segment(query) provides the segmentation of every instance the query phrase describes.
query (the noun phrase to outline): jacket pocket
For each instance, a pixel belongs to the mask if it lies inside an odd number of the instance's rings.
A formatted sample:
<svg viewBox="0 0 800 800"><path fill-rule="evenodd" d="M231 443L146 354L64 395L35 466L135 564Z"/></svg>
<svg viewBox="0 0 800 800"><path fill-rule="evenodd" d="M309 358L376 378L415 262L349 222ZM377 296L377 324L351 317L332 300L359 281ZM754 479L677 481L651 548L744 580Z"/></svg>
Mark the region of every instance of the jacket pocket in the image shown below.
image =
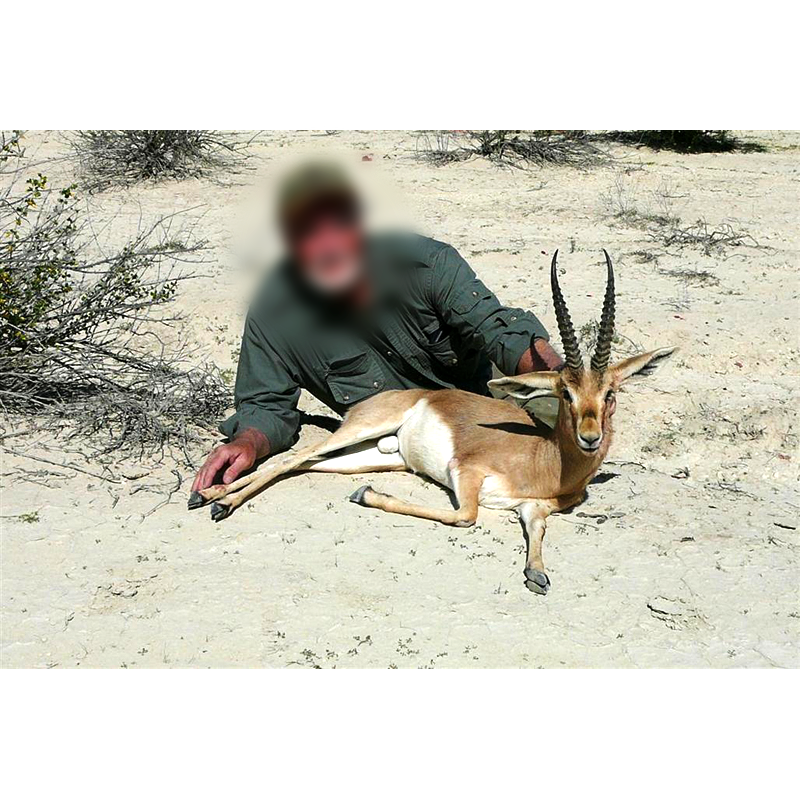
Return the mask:
<svg viewBox="0 0 800 800"><path fill-rule="evenodd" d="M468 314L481 302L493 297L492 292L479 280L475 278L468 283L453 299L453 309L459 314L463 315Z"/></svg>
<svg viewBox="0 0 800 800"><path fill-rule="evenodd" d="M329 361L326 372L326 381L331 394L339 405L349 407L383 390L385 386L385 378L373 353L367 350L353 350L336 356Z"/></svg>
<svg viewBox="0 0 800 800"><path fill-rule="evenodd" d="M451 368L458 365L458 358L450 335L446 328L443 328L438 320L428 326L423 331L424 340L421 343L422 348L428 353L433 360L447 367Z"/></svg>

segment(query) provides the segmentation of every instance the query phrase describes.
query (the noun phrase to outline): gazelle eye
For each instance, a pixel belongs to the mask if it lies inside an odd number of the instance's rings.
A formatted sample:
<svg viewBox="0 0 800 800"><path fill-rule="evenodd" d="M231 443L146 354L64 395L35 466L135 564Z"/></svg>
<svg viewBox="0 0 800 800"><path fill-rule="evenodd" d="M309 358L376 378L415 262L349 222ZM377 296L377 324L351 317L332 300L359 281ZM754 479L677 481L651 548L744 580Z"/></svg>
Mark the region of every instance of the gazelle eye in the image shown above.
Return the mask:
<svg viewBox="0 0 800 800"><path fill-rule="evenodd" d="M609 402L613 399L614 395L614 391L613 390L609 390L606 395L605 400L605 402Z"/></svg>
<svg viewBox="0 0 800 800"><path fill-rule="evenodd" d="M563 389L563 397L566 402L571 403L572 403L573 399L571 394L567 389Z"/></svg>

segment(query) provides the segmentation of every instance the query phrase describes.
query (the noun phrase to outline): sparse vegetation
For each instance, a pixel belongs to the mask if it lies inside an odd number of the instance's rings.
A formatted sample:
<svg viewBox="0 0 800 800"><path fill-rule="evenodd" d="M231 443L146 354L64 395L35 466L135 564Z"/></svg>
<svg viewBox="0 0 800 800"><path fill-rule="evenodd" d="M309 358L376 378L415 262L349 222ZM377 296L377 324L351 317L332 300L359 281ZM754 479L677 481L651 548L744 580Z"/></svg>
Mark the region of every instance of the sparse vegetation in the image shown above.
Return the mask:
<svg viewBox="0 0 800 800"><path fill-rule="evenodd" d="M688 268L686 269L676 269L672 270L664 269L660 270L661 274L678 279L687 284L697 286L714 286L719 285L720 281L714 274L707 270L700 270Z"/></svg>
<svg viewBox="0 0 800 800"><path fill-rule="evenodd" d="M594 132L582 130L485 130L481 131L438 131L425 133L418 139L417 156L438 166L483 157L503 166L524 167L550 164L587 168L610 163L614 160L605 147L609 142L683 153L762 152L766 148L759 143L741 140L726 130L641 130Z"/></svg>
<svg viewBox="0 0 800 800"><path fill-rule="evenodd" d="M640 249L631 252L631 255L636 258L638 263L650 263L658 261L658 255L650 250Z"/></svg>
<svg viewBox="0 0 800 800"><path fill-rule="evenodd" d="M674 211L674 200L677 195L671 185L662 182L656 190L648 193L642 201L636 183L631 181L625 173L620 172L615 175L614 181L607 191L601 194L601 199L609 216L627 226L646 230L654 228L666 228L677 224L681 221Z"/></svg>
<svg viewBox="0 0 800 800"><path fill-rule="evenodd" d="M683 247L690 246L701 248L706 254L723 251L727 248L745 245L755 247L759 246L758 242L747 232L735 228L729 223L722 223L716 226L711 226L702 218L687 226L682 226L677 222L667 226L658 238L667 246Z"/></svg>
<svg viewBox="0 0 800 800"><path fill-rule="evenodd" d="M480 131L450 132L442 131L422 135L418 141L417 152L419 157L438 166L479 157L487 159L498 165L523 168L548 164L587 168L607 163L612 159L597 143L594 137L583 131L554 131L484 130Z"/></svg>
<svg viewBox="0 0 800 800"><path fill-rule="evenodd" d="M244 166L247 156L245 151L249 141L218 131L192 130L86 130L76 132L71 138L72 147L79 163L82 185L90 191L101 191L113 186L129 186L143 181L170 179L178 180L239 171Z"/></svg>
<svg viewBox="0 0 800 800"><path fill-rule="evenodd" d="M704 219L700 219L691 224L685 225L674 209L675 194L670 186L662 184L640 203L635 187L627 183L623 175L618 174L609 190L601 196L609 216L619 223L645 231L650 239L666 247L692 247L700 249L707 255L724 252L728 248L743 246L759 247L758 241L751 235L727 222L712 226ZM640 250L635 253L640 261L652 261L658 259L655 254Z"/></svg>
<svg viewBox="0 0 800 800"><path fill-rule="evenodd" d="M229 402L228 391L215 367L192 364L192 351L175 330L176 317L167 310L186 271L182 267L199 262L203 243L189 243L171 230L173 218L163 219L145 229L120 249L104 254L87 234L73 185L57 190L50 187L46 176L38 174L16 193L9 187L0 197L0 407L7 413L31 416L41 425L90 437L99 452L110 452L126 446L150 452L175 444L185 452L196 426L213 424Z"/></svg>
<svg viewBox="0 0 800 800"><path fill-rule="evenodd" d="M669 421L653 432L642 448L644 452L671 455L686 447L686 442L694 440L735 443L739 444L767 440L778 442L780 428L791 415L789 410L776 415L773 410L749 406L738 408L723 408L716 404L708 402L700 402L697 407L677 420ZM781 440L781 447L787 443Z"/></svg>
<svg viewBox="0 0 800 800"><path fill-rule="evenodd" d="M731 135L730 131L724 130L632 130L628 131L611 131L603 135L609 140L636 146L645 146L655 150L667 150L684 153L733 152L731 151L761 152L766 149L761 144L743 141Z"/></svg>

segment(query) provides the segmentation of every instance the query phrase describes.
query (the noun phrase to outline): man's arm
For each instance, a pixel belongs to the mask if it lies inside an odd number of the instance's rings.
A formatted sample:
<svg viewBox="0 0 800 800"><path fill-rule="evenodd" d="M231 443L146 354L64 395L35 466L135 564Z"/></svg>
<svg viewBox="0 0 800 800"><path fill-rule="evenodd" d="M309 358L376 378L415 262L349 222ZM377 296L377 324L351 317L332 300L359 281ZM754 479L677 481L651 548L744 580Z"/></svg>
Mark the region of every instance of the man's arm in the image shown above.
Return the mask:
<svg viewBox="0 0 800 800"><path fill-rule="evenodd" d="M558 369L563 361L550 345L547 330L534 314L526 310L502 306L495 295L476 276L473 270L453 247L443 247L431 271L430 291L435 305L446 324L457 330L462 339L484 351L505 375L511 375L534 371Z"/></svg>
<svg viewBox="0 0 800 800"><path fill-rule="evenodd" d="M286 449L293 443L299 424L299 414L297 407L300 391L297 377L293 375L277 347L252 315L248 315L243 335L235 388L236 413L220 425L220 430L230 441L214 449L197 475L192 488L196 491L220 482L231 483L259 459Z"/></svg>
<svg viewBox="0 0 800 800"><path fill-rule="evenodd" d="M532 341L531 347L524 352L518 363L515 374L519 375L536 371L548 371L561 369L564 365L564 361L546 340L541 338L537 338Z"/></svg>

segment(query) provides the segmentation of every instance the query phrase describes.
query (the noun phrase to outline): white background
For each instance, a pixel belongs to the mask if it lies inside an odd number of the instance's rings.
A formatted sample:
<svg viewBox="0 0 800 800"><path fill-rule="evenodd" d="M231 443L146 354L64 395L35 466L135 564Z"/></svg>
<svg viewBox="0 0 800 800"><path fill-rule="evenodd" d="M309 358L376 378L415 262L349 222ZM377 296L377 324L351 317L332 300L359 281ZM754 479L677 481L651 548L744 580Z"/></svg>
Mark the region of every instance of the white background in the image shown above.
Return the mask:
<svg viewBox="0 0 800 800"><path fill-rule="evenodd" d="M252 798L567 798L748 798L797 796L797 672L765 671L214 671L55 671L3 673L2 790L6 798Z"/></svg>
<svg viewBox="0 0 800 800"><path fill-rule="evenodd" d="M750 4L716 0L653 2L452 2L409 0L403 3L358 1L209 2L73 0L69 2L9 0L0 16L0 49L5 77L0 116L8 126L12 117L29 128L174 127L268 129L285 128L633 128L790 128L797 125L797 4L767 0Z"/></svg>

